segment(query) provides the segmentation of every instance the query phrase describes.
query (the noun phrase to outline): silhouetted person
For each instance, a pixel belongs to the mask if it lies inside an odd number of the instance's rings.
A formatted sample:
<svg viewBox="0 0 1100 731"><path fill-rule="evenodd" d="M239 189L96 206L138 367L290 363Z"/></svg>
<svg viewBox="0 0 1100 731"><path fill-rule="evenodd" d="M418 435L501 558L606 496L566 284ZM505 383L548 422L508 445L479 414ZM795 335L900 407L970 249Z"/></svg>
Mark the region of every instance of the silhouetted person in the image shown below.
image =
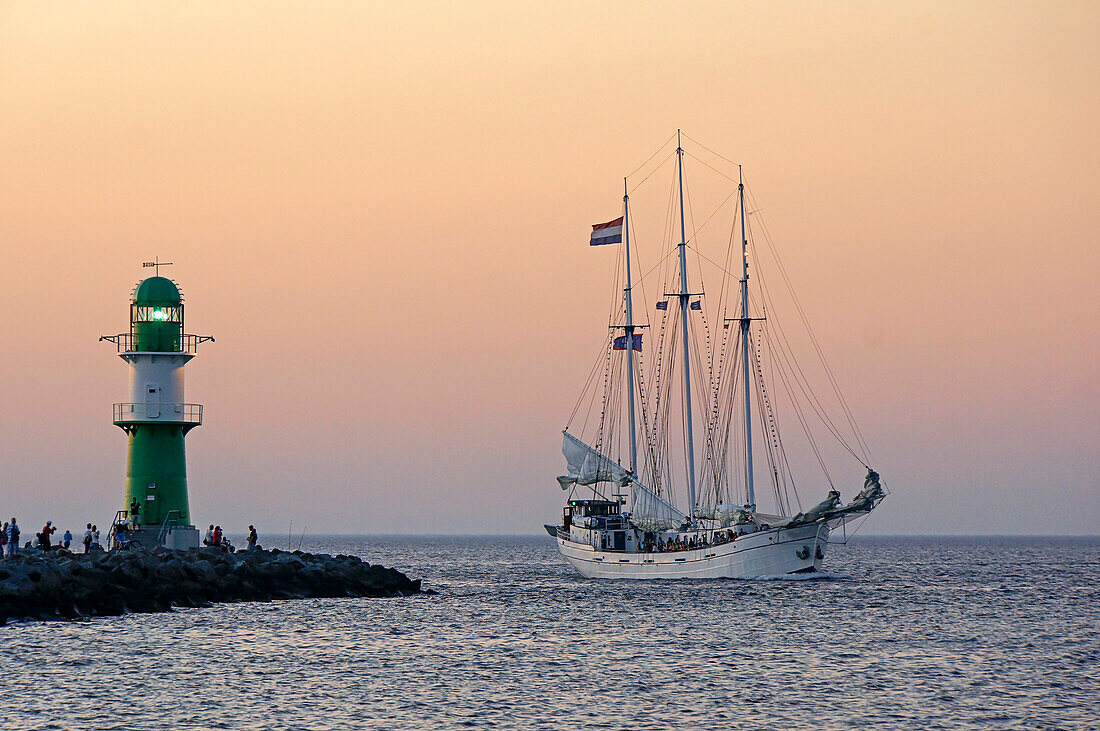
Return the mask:
<svg viewBox="0 0 1100 731"><path fill-rule="evenodd" d="M92 524L88 523L86 525L86 530L83 537L84 552L85 554L90 553L92 544Z"/></svg>
<svg viewBox="0 0 1100 731"><path fill-rule="evenodd" d="M139 515L141 507L135 496L132 500L129 510L131 518L131 525L136 530L139 524Z"/></svg>
<svg viewBox="0 0 1100 731"><path fill-rule="evenodd" d="M52 521L47 521L40 534L39 535L39 543L41 548L45 550L50 550L52 546L51 545L52 534L56 531L56 528L52 526Z"/></svg>
<svg viewBox="0 0 1100 731"><path fill-rule="evenodd" d="M9 556L17 555L19 547L20 531L14 516L10 522L7 529L7 547Z"/></svg>
<svg viewBox="0 0 1100 731"><path fill-rule="evenodd" d="M253 525L249 525L249 532L247 540L247 549L251 550L255 549L258 541L258 535L256 530Z"/></svg>

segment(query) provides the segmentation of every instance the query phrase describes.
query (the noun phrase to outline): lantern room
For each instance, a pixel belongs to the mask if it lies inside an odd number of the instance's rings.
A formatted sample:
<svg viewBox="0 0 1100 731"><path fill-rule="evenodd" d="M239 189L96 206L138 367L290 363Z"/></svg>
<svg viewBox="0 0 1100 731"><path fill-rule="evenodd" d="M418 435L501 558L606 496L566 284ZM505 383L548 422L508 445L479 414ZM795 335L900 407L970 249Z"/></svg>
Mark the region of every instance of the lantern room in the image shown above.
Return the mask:
<svg viewBox="0 0 1100 731"><path fill-rule="evenodd" d="M181 352L183 343L183 308L181 292L173 281L165 277L155 276L143 280L134 290L131 306L131 350L142 352Z"/></svg>

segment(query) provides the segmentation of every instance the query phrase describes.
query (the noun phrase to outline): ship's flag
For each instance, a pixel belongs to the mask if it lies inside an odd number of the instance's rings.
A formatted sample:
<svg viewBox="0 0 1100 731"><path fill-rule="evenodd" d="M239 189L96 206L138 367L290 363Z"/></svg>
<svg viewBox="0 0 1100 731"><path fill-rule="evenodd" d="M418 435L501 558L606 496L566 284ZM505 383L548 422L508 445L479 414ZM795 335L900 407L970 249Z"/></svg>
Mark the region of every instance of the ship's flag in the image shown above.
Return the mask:
<svg viewBox="0 0 1100 731"><path fill-rule="evenodd" d="M593 229L590 240L590 245L595 246L620 243L622 242L622 235L623 217L605 223L593 225Z"/></svg>
<svg viewBox="0 0 1100 731"><path fill-rule="evenodd" d="M615 338L613 342L613 350L627 350L627 335L623 335ZM637 333L633 335L633 349L638 352L642 351L642 333Z"/></svg>
<svg viewBox="0 0 1100 731"><path fill-rule="evenodd" d="M668 310L668 300L664 300L656 303L656 309L661 310Z"/></svg>
<svg viewBox="0 0 1100 731"><path fill-rule="evenodd" d="M701 300L697 300L690 303L689 308L692 310L701 311Z"/></svg>

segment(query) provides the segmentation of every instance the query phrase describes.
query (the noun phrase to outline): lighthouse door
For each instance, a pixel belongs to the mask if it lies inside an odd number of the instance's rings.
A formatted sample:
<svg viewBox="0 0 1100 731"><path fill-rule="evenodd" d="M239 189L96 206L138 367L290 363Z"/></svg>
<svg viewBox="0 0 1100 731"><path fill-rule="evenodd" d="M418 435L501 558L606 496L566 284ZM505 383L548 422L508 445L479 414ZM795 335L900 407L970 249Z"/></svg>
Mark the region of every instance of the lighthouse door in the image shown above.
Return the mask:
<svg viewBox="0 0 1100 731"><path fill-rule="evenodd" d="M160 414L160 389L159 384L151 383L146 384L146 418L158 418Z"/></svg>

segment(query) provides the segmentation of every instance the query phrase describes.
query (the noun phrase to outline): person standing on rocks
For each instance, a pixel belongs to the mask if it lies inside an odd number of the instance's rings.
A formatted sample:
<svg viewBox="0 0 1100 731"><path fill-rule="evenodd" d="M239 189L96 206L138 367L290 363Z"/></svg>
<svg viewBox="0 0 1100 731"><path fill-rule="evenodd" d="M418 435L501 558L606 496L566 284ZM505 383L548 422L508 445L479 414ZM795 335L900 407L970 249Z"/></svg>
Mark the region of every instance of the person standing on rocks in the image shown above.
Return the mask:
<svg viewBox="0 0 1100 731"><path fill-rule="evenodd" d="M137 530L139 526L139 521L140 505L135 496L132 500L129 509L131 520L131 525L134 530Z"/></svg>
<svg viewBox="0 0 1100 731"><path fill-rule="evenodd" d="M7 546L8 542L8 528L9 524L6 520L1 531L0 529L0 558L6 558L8 554L8 550Z"/></svg>
<svg viewBox="0 0 1100 731"><path fill-rule="evenodd" d="M210 524L207 532L204 537L203 543L205 546L209 546L213 545L214 537L214 525Z"/></svg>
<svg viewBox="0 0 1100 731"><path fill-rule="evenodd" d="M223 533L220 525L216 525L214 529L212 536L212 545L220 547L221 546Z"/></svg>
<svg viewBox="0 0 1100 731"><path fill-rule="evenodd" d="M20 531L15 518L13 516L7 529L8 547L8 556L14 556L18 554L18 545L20 537Z"/></svg>
<svg viewBox="0 0 1100 731"><path fill-rule="evenodd" d="M44 550L50 550L52 547L52 534L56 531L56 527L52 526L52 521L47 521L39 535L39 545Z"/></svg>
<svg viewBox="0 0 1100 731"><path fill-rule="evenodd" d="M84 553L87 554L91 552L92 540L92 524L88 523L86 525L86 530L83 537Z"/></svg>
<svg viewBox="0 0 1100 731"><path fill-rule="evenodd" d="M101 550L100 537L97 525L93 524L91 527L91 551L97 551Z"/></svg>
<svg viewBox="0 0 1100 731"><path fill-rule="evenodd" d="M249 527L249 533L247 539L247 550L253 550L256 548L258 540L258 535L256 530L254 526L250 524Z"/></svg>
<svg viewBox="0 0 1100 731"><path fill-rule="evenodd" d="M61 544L64 549L69 550L72 540L72 536L71 532L67 529L63 535Z"/></svg>

